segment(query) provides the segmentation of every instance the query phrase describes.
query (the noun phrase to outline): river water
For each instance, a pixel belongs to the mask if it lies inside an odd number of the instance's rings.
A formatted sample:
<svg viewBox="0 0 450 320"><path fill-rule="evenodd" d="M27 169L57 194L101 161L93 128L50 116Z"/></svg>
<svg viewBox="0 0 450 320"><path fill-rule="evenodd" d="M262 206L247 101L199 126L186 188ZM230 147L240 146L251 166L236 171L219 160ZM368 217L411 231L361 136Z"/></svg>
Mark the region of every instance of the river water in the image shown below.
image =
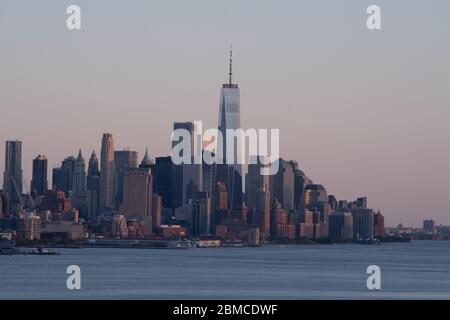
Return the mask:
<svg viewBox="0 0 450 320"><path fill-rule="evenodd" d="M256 248L221 248L180 250L158 249L123 249L103 248L59 249L61 256L0 256L0 299L450 299L450 241L415 241L410 243L384 243L380 245L343 244L339 245L273 245ZM68 290L66 286L66 268L70 265L78 265L81 270L81 290ZM381 290L368 290L366 284L367 277L366 270L368 265L378 265L381 270Z"/></svg>

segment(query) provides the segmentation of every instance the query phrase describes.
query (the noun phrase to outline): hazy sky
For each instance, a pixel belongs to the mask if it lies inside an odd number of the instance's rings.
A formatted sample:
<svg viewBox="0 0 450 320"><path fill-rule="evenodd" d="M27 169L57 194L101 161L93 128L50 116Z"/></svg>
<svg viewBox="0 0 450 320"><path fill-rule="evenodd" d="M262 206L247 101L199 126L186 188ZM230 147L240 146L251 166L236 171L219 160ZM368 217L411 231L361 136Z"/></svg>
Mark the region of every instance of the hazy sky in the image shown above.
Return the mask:
<svg viewBox="0 0 450 320"><path fill-rule="evenodd" d="M4 169L4 141L10 139L23 140L23 167L27 184L31 175L32 157L45 153L49 159L49 171L67 155L75 155L80 147L87 159L93 148L100 154L101 133L112 132L116 149L127 147L138 151L141 158L147 145L152 157L170 154L170 130L174 121L203 120L206 127L217 126L220 86L227 80L228 48L233 44L235 79L241 89L241 113L243 128L280 128L281 156L299 161L300 166L315 182L324 184L328 192L344 200L367 194L370 208L383 210L387 225L420 225L423 218L431 217L439 224L450 224L450 203L448 199L450 175L450 0L414 1L347 0L343 1L230 0L86 1L47 1L1 0L0 8L0 169ZM65 26L66 7L71 4L80 5L82 12L82 31L68 31ZM376 3L382 8L382 31L369 31L366 27L366 7Z"/></svg>

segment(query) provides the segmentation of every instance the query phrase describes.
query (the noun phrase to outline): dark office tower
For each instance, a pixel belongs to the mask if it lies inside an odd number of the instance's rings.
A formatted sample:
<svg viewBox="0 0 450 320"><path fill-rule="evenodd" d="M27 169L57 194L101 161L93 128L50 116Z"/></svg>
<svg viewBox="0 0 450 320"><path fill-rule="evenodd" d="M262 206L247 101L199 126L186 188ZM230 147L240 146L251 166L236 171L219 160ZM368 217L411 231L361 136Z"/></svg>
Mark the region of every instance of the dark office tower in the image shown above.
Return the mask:
<svg viewBox="0 0 450 320"><path fill-rule="evenodd" d="M192 201L192 212L191 233L193 236L206 235L210 234L210 225L211 205L210 198L206 192L197 192L193 194Z"/></svg>
<svg viewBox="0 0 450 320"><path fill-rule="evenodd" d="M203 191L208 192L209 195L214 194L215 185L216 177L216 164L208 164L204 162L203 161L202 168L202 176L203 180L202 184L203 188ZM211 155L210 151L203 150L203 155L207 154Z"/></svg>
<svg viewBox="0 0 450 320"><path fill-rule="evenodd" d="M348 210L349 210L348 202L345 200L339 200L338 205L338 211L340 212L344 212Z"/></svg>
<svg viewBox="0 0 450 320"><path fill-rule="evenodd" d="M73 189L73 174L74 172L76 159L71 155L62 161L60 168L54 168L52 174L52 179L53 189L57 191L64 191L66 197L70 197Z"/></svg>
<svg viewBox="0 0 450 320"><path fill-rule="evenodd" d="M89 161L88 171L87 178L88 205L88 215L91 217L96 217L98 213L99 203L100 178L99 163L95 151L93 151Z"/></svg>
<svg viewBox="0 0 450 320"><path fill-rule="evenodd" d="M357 207L363 209L367 209L367 197L359 197L361 198L357 198L356 203Z"/></svg>
<svg viewBox="0 0 450 320"><path fill-rule="evenodd" d="M19 206L22 202L23 176L22 168L21 164L22 154L22 141L6 141L5 160L5 167L3 185L3 191L7 193L10 197L10 213L13 214L17 213Z"/></svg>
<svg viewBox="0 0 450 320"><path fill-rule="evenodd" d="M9 199L8 194L2 191L0 191L0 218L5 218L8 216L9 210Z"/></svg>
<svg viewBox="0 0 450 320"><path fill-rule="evenodd" d="M267 166L260 163L265 160L259 161L257 156L252 156L250 159L250 164L248 165L248 169L246 185L247 204L247 208L251 209L252 207L253 209L257 208L258 198L258 192L265 191L269 191L269 175L261 173L263 169Z"/></svg>
<svg viewBox="0 0 450 320"><path fill-rule="evenodd" d="M172 182L173 182L174 165L170 156L166 157L157 157L155 160L155 168L152 173L155 179L154 183L154 187L155 193L161 196L162 200L162 206L167 209L174 207L172 194L175 187Z"/></svg>
<svg viewBox="0 0 450 320"><path fill-rule="evenodd" d="M116 209L122 203L123 199L123 179L125 170L131 168L137 168L138 164L138 153L135 151L124 150L122 151L114 151L115 173L115 180L114 178L115 186L115 201Z"/></svg>
<svg viewBox="0 0 450 320"><path fill-rule="evenodd" d="M385 236L385 232L384 217L379 210L378 212L374 214L374 237L379 239L384 237Z"/></svg>
<svg viewBox="0 0 450 320"><path fill-rule="evenodd" d="M256 193L256 221L256 224L259 225L261 238L264 240L269 240L270 236L270 192L266 190L266 191L261 190Z"/></svg>
<svg viewBox="0 0 450 320"><path fill-rule="evenodd" d="M202 175L203 181L202 183L203 191L208 193L209 196L211 200L212 215L214 214L214 210L212 209L216 207L216 194L215 190L216 184L217 168L216 164L208 164L204 162L202 165ZM203 150L203 154L208 153L209 153L209 151ZM214 218L212 216L210 221L214 222Z"/></svg>
<svg viewBox="0 0 450 320"><path fill-rule="evenodd" d="M114 209L115 205L114 196L114 183L115 167L114 154L113 139L112 134L108 133L104 133L102 138L100 166L101 171L100 174L100 184L99 205L99 209L100 213Z"/></svg>
<svg viewBox="0 0 450 320"><path fill-rule="evenodd" d="M223 163L227 164L226 169L226 173L224 179L219 181L225 182L228 191L229 201L228 199L229 208L233 210L241 208L243 200L243 165L238 163L238 142L236 138L232 141L227 141L227 137L226 133L228 129L233 130L241 129L240 108L240 91L237 84L233 84L232 77L232 51L230 51L229 79L228 83L223 84L221 91L220 98L219 122L218 129L222 134L223 140L223 150L218 150L218 156L223 159ZM227 148L231 148L234 144L234 156L233 163L227 163L226 158ZM220 171L219 174L224 175ZM221 171L224 169L218 169Z"/></svg>
<svg viewBox="0 0 450 320"><path fill-rule="evenodd" d="M175 189L173 195L175 209L176 208L188 203L189 199L192 199L194 193L203 190L202 165L200 164L194 164L194 152L196 152L194 147L195 143L194 142L197 137L195 135L195 124L192 122L175 122L173 128L174 130L183 129L190 133L191 141L190 140L191 147L191 159L190 163L184 163L180 165L176 165L174 169L174 183ZM181 141L174 141L172 146L174 146ZM201 145L201 141L197 141L197 144ZM183 157L184 153L179 155Z"/></svg>
<svg viewBox="0 0 450 320"><path fill-rule="evenodd" d="M427 219L423 221L423 229L427 231L434 231L435 227L435 223L434 220L430 219ZM378 214L379 212L381 216L381 214L379 211Z"/></svg>
<svg viewBox="0 0 450 320"><path fill-rule="evenodd" d="M32 175L31 188L30 193L35 196L43 196L48 187L47 174L47 167L48 159L43 155L38 155L33 161Z"/></svg>
<svg viewBox="0 0 450 320"><path fill-rule="evenodd" d="M332 212L337 213L339 211L338 208L338 202L335 196L333 195L329 195L328 198L328 202L330 206Z"/></svg>
<svg viewBox="0 0 450 320"><path fill-rule="evenodd" d="M361 239L365 240L374 238L374 213L372 209L355 208L350 211L353 217L353 225L354 235L357 239Z"/></svg>
<svg viewBox="0 0 450 320"><path fill-rule="evenodd" d="M343 212L341 213L337 213L330 215L329 230L329 235L330 239L340 241L347 241L353 239L353 218L350 212Z"/></svg>
<svg viewBox="0 0 450 320"><path fill-rule="evenodd" d="M87 217L88 213L88 208L87 197L88 199L87 190L87 183L85 162L80 149L75 163L73 177L73 187L72 204L74 208L78 209L80 214L83 218Z"/></svg>
<svg viewBox="0 0 450 320"><path fill-rule="evenodd" d="M283 210L288 211L294 208L294 196L295 186L294 171L295 163L279 158L279 168L278 173L270 177L270 191L272 200L277 199L281 204Z"/></svg>

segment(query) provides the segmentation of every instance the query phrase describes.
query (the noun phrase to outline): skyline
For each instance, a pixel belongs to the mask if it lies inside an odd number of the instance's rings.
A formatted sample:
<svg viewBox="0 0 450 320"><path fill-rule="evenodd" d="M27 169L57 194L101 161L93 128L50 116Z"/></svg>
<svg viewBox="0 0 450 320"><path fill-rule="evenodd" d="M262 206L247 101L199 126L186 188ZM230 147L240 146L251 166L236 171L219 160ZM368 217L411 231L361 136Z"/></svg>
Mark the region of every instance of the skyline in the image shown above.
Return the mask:
<svg viewBox="0 0 450 320"><path fill-rule="evenodd" d="M109 23L118 16L116 1L111 5L113 10L106 15L100 11L101 5L79 1L87 16L80 34L71 34L56 26L63 17L57 12L67 4L26 4L35 8L33 17L23 10L23 4L1 4L6 7L2 26L10 25L15 14L21 14L21 19L37 21L37 12L48 15L49 19L40 22L40 31L30 31L19 21L13 23L18 29L13 40L3 27L0 34L5 40L0 46L8 64L2 65L0 105L4 108L0 120L0 136L2 140L17 139L23 142L23 167L26 184L30 183L32 159L39 154L46 154L51 169L69 155L76 155L80 147L86 158L93 149L100 155L100 137L103 132L112 132L116 151L128 146L142 157L147 146L152 158L169 154L172 122L202 120L212 127L217 123L218 87L227 80L227 50L230 43L234 45L235 77L241 86L242 128L280 128L281 156L287 159L295 159L314 181L323 185L340 199L353 199L362 195L368 196L371 207L382 210L389 226L399 223L419 225L424 218L432 218L441 224L450 224L450 209L445 197L450 177L448 141L450 134L448 127L450 97L444 86L450 67L445 57L450 53L450 46L439 39L449 38L449 21L430 18L449 3L437 2L422 13L420 27L391 19L394 14L404 14L400 5L380 1L387 26L378 34L367 33L359 21L364 3L344 6L348 14L334 4L326 4L337 17L328 16L327 9L319 10L320 5L306 4L304 10L296 11L301 17L295 30L288 29L297 23L290 14L281 27L263 25L269 8L278 8L266 1L261 4L261 16L249 15L251 5L241 4L229 32L220 27L211 31L204 30L205 25L212 22L215 11L204 2L205 10L199 22L182 31L181 26L186 17L178 15L166 23L154 17L154 10L139 14L147 5L142 2L126 10L117 25ZM324 16L321 27L306 17L308 11ZM409 17L418 17L422 4L407 2L414 9ZM140 18L151 15L151 26L159 26L157 35L145 19L131 19L133 14ZM350 15L350 21L333 30L329 27ZM219 12L221 21L231 16L227 10ZM144 46L146 34L158 39ZM117 38L126 43L120 48L113 45ZM191 15L199 2L185 8ZM248 27L244 25L243 17L255 23ZM99 37L105 41L99 46L92 41ZM288 2L288 8L299 9L297 4ZM293 35L298 35L299 43L292 43ZM0 167L4 169L4 156L0 156ZM156 1L167 14L169 8ZM318 28L306 32L308 24ZM270 45L257 28L271 40ZM277 39L279 30L286 31ZM278 18L279 8L272 14Z"/></svg>

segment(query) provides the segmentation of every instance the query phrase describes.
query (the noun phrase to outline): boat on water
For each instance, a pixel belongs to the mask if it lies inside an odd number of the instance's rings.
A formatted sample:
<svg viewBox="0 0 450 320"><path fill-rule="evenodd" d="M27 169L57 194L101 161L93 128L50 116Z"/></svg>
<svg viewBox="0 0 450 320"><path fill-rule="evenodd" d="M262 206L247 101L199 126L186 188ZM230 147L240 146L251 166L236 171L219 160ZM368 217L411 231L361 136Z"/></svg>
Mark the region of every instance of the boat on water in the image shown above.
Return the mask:
<svg viewBox="0 0 450 320"><path fill-rule="evenodd" d="M0 255L11 255L20 253L20 251L15 248L15 241L12 240L0 239Z"/></svg>
<svg viewBox="0 0 450 320"><path fill-rule="evenodd" d="M220 247L221 243L221 240L220 240L214 239L216 240L198 240L196 243L196 247L201 248L213 248Z"/></svg>
<svg viewBox="0 0 450 320"><path fill-rule="evenodd" d="M59 252L51 251L50 251L46 249L41 247L38 247L30 251L26 252L25 253L25 254L30 255L57 255L61 254Z"/></svg>
<svg viewBox="0 0 450 320"><path fill-rule="evenodd" d="M177 241L172 241L167 244L167 248L172 249L186 249L193 248L195 247L195 243L192 242L187 240L179 240Z"/></svg>
<svg viewBox="0 0 450 320"><path fill-rule="evenodd" d="M367 238L369 239L359 239L354 241L354 243L361 244L371 244L369 245L378 244L376 245L380 244L380 241L377 239L373 239Z"/></svg>
<svg viewBox="0 0 450 320"><path fill-rule="evenodd" d="M239 241L226 241L221 243L221 247L234 248L240 248L245 247L248 245L244 243Z"/></svg>

